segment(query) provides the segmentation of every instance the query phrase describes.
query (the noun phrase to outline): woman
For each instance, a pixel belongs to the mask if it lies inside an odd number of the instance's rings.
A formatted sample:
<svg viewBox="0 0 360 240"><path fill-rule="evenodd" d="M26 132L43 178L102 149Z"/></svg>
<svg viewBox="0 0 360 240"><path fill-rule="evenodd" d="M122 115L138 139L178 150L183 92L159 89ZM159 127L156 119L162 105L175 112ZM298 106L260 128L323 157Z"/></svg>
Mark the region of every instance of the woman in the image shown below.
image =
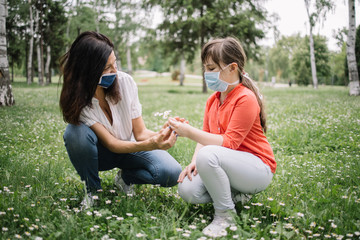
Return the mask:
<svg viewBox="0 0 360 240"><path fill-rule="evenodd" d="M245 201L249 194L253 194L264 190L270 183L276 168L276 164L272 149L265 136L266 128L266 120L261 96L255 84L244 72L246 58L243 48L236 39L228 37L224 39L214 39L203 46L201 56L205 71L204 77L208 87L216 92L209 97L206 104L202 131L170 117L169 122L172 129L181 136L189 138L198 142L191 162L181 173L178 180L179 184L178 189L180 196L186 201L192 203L202 203L213 202L215 213L212 223L203 230L204 234L212 237L216 237L226 234L226 228L235 222L231 216L236 213L235 206L236 201Z"/></svg>
<svg viewBox="0 0 360 240"><path fill-rule="evenodd" d="M130 193L132 184L158 184L165 187L177 185L177 179L181 170L179 163L164 150L173 146L176 141L176 135L168 128L163 128L157 133L147 129L141 115L141 107L138 97L137 87L131 76L117 70L113 44L106 36L95 32L84 32L77 37L70 49L62 58L60 63L64 80L60 98L60 105L65 122L69 123L64 134L64 141L70 159L81 178L86 184L89 193L102 189L98 172L117 168L121 169L115 179L116 186L126 193Z"/></svg>

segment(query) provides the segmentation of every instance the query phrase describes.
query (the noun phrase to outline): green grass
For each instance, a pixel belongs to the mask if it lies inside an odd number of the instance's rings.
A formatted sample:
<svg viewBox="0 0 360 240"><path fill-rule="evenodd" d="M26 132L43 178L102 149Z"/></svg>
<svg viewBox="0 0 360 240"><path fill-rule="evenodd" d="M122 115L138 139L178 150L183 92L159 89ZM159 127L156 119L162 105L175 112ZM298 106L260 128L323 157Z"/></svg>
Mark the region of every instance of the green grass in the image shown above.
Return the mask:
<svg viewBox="0 0 360 240"><path fill-rule="evenodd" d="M97 207L84 212L79 212L79 203L84 195L83 185L68 158L63 144L62 135L66 125L62 120L58 105L60 89L56 84L40 87L35 84L28 86L24 83L13 83L16 106L0 108L0 239L14 239L20 237L27 239L41 238L46 239L195 239L203 237L201 230L211 221L213 209L211 204L199 205L187 204L177 196L177 187L163 188L152 186L137 186L135 196L126 196L114 191L113 180L116 169L101 174L104 191L100 193ZM305 239L309 238L322 239L358 239L360 234L360 98L348 97L348 89L340 87L322 87L318 90L307 88L265 88L261 90L265 96L268 119L268 138L273 148L278 164L278 168L271 185L264 191L258 194L245 206L238 205L237 229L228 231L227 239ZM205 102L209 94L202 94L200 86L175 86L170 84L149 84L139 86L139 94L143 109L143 117L149 129L158 130L164 120L154 113L172 110L171 115L186 117L195 127L201 127ZM191 160L195 142L181 138L169 152L184 166Z"/></svg>

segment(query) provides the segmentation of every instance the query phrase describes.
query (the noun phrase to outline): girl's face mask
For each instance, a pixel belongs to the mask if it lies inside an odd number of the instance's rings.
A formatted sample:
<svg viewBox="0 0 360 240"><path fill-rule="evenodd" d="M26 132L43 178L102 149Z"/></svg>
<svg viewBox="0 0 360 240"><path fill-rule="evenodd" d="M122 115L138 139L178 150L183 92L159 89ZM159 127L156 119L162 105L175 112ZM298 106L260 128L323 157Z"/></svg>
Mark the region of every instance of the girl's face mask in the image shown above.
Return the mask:
<svg viewBox="0 0 360 240"><path fill-rule="evenodd" d="M117 74L118 73L106 73L108 74L103 74L100 78L98 85L106 89L107 88L111 86L116 78Z"/></svg>
<svg viewBox="0 0 360 240"><path fill-rule="evenodd" d="M233 83L229 83L224 81L219 78L220 74L220 72L226 69L230 64L228 65L220 71L216 72L204 72L204 77L208 87L212 90L215 91L223 92L226 91L229 85L235 85L239 83L239 81L237 81Z"/></svg>

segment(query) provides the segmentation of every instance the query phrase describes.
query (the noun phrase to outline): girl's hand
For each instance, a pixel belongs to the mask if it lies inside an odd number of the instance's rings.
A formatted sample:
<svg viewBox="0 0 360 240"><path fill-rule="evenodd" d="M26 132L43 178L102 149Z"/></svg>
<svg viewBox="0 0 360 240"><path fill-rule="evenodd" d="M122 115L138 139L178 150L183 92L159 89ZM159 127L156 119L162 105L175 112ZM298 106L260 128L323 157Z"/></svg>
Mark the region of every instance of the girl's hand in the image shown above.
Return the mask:
<svg viewBox="0 0 360 240"><path fill-rule="evenodd" d="M183 123L189 124L189 121L184 118L181 118L177 116L172 118L176 119L175 120L180 122ZM170 125L169 121L166 121L162 128L163 129L164 129L170 126Z"/></svg>
<svg viewBox="0 0 360 240"><path fill-rule="evenodd" d="M179 136L186 137L187 137L187 135L190 130L190 126L187 121L181 122L183 121L179 121L175 118L169 118L168 123L169 121L169 125L173 131L174 130Z"/></svg>
<svg viewBox="0 0 360 240"><path fill-rule="evenodd" d="M155 150L156 149L166 150L170 148L175 144L176 140L176 135L175 131L173 131L168 127L160 130L159 133L152 137L151 140L155 146Z"/></svg>
<svg viewBox="0 0 360 240"><path fill-rule="evenodd" d="M197 163L193 162L191 163L186 167L185 168L180 174L177 182L182 183L186 176L188 177L191 182L192 178L192 173L195 177L196 176L198 172L197 171L196 164Z"/></svg>

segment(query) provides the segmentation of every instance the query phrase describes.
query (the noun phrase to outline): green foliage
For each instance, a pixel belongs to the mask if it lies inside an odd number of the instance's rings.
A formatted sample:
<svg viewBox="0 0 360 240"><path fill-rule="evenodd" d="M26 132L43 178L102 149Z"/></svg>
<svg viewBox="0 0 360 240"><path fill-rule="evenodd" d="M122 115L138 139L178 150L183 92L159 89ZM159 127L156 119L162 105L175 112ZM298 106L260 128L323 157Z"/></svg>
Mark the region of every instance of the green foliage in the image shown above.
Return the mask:
<svg viewBox="0 0 360 240"><path fill-rule="evenodd" d="M264 37L264 33L261 27L265 22L265 11L259 6L261 1L211 1L207 0L197 1L189 1L175 0L169 1L149 0L144 2L144 7L160 6L163 10L165 18L158 28L158 34L163 42L165 53L171 54L175 51L180 53L174 57L174 61L179 61L179 55L184 53L188 63L192 63L197 49L212 37L218 37L235 36L241 40L248 55L252 57L256 58L258 49L257 40Z"/></svg>
<svg viewBox="0 0 360 240"><path fill-rule="evenodd" d="M41 87L24 83L14 83L13 88L17 103L12 108L0 108L0 177L0 211L1 239L25 238L66 239L197 239L203 236L201 231L212 219L213 209L211 204L194 205L185 203L177 194L177 187L163 188L152 186L136 186L136 195L128 196L118 193L113 186L113 179L117 170L101 172L103 191L98 193L97 206L86 211L79 211L79 204L84 195L83 184L70 162L63 144L62 134L65 128L58 106L60 88L56 85ZM260 85L266 102L268 121L268 139L273 148L278 165L272 184L264 191L254 196L251 202L243 206L237 203L236 229L228 230L228 236L222 239L318 239L335 238L357 239L360 234L360 177L359 147L360 137L359 123L360 107L358 99L349 97L347 87L321 87L316 91L306 87L278 88L267 88ZM154 113L172 110L171 114L186 117L194 127L201 128L205 102L209 94L202 94L200 87L161 85L139 85L139 96L143 106L143 116L147 126L153 130L158 130L164 121L161 117L156 117ZM180 137L175 146L168 151L184 166L190 162L196 143Z"/></svg>
<svg viewBox="0 0 360 240"><path fill-rule="evenodd" d="M300 42L300 45L294 50L294 54L292 60L292 68L295 78L296 83L307 86L306 85L310 84L311 77L310 54L310 50L308 37L307 36ZM325 83L327 78L328 80L331 75L329 63L329 56L330 54L326 44L326 38L321 36L314 36L314 42L315 56L316 62L317 76L319 80L319 84Z"/></svg>

